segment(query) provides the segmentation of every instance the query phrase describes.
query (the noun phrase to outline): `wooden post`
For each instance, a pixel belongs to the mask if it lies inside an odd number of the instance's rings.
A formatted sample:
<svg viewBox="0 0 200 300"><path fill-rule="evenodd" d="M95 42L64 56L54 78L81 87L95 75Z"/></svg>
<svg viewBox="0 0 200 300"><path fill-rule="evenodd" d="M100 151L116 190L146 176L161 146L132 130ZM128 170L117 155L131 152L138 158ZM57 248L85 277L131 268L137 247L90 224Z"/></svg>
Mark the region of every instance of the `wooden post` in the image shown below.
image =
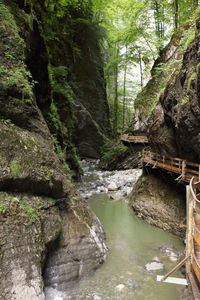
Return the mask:
<svg viewBox="0 0 200 300"><path fill-rule="evenodd" d="M200 180L200 164L199 166L199 182Z"/></svg>
<svg viewBox="0 0 200 300"><path fill-rule="evenodd" d="M162 282L164 281L171 275L179 269L180 269L185 262L189 259L190 255L186 256L183 260L180 261L182 262L180 262L169 272L164 276L162 278L160 281Z"/></svg>
<svg viewBox="0 0 200 300"><path fill-rule="evenodd" d="M187 223L186 242L186 256L187 258L190 254L191 255L191 259L188 259L186 263L186 273L190 273L191 272L191 268L193 253L193 204L194 200L189 185L186 186L187 204Z"/></svg>
<svg viewBox="0 0 200 300"><path fill-rule="evenodd" d="M181 178L184 179L185 175L185 160L182 160L182 171Z"/></svg>

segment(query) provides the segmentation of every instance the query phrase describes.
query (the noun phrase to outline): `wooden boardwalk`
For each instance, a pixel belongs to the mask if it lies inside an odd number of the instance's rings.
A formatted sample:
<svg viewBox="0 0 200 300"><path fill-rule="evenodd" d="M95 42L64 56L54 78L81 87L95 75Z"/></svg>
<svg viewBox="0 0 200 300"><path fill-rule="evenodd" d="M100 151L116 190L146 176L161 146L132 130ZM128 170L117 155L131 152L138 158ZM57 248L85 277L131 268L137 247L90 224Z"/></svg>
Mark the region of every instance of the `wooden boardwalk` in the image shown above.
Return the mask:
<svg viewBox="0 0 200 300"><path fill-rule="evenodd" d="M183 159L179 158L175 158L167 155L163 156L157 153L153 152L149 150L144 150L142 156L142 161L144 165L149 165L153 167L154 168L161 168L171 172L174 173L178 174L177 180L184 181L189 183L192 178L194 177L194 181L200 181L200 164L189 162Z"/></svg>
<svg viewBox="0 0 200 300"><path fill-rule="evenodd" d="M200 193L199 195L200 182L195 182L193 177L187 187L187 224L186 247L186 256L190 256L186 263L186 273L187 279L191 287L194 300L200 300L200 242Z"/></svg>
<svg viewBox="0 0 200 300"><path fill-rule="evenodd" d="M163 156L150 150L144 150L142 155L142 159L143 165L148 166L155 168L160 168L169 171L178 175L177 179L186 183L189 183L186 188L187 190L187 217L186 215L187 223L186 246L186 274L187 280L191 288L193 295L193 300L200 300L200 164L192 163L180 158L175 158L167 155Z"/></svg>
<svg viewBox="0 0 200 300"><path fill-rule="evenodd" d="M149 142L148 143L148 138L145 136L131 136L127 134L123 134L123 136L122 134L120 140L123 142L138 144L148 144Z"/></svg>

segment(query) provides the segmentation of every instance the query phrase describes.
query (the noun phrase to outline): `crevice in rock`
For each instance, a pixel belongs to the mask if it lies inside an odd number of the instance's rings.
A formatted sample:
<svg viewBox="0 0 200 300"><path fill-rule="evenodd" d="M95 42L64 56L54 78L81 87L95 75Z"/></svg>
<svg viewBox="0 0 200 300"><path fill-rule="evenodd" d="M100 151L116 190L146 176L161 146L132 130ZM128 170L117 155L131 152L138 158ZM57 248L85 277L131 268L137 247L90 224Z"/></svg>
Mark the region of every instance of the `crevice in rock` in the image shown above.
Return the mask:
<svg viewBox="0 0 200 300"><path fill-rule="evenodd" d="M46 252L44 254L44 261L42 267L42 275L44 286L45 287L49 285L48 280L48 275L47 270L48 270L47 266L49 265L49 261L53 253L59 249L60 241L60 234L56 239L50 242L46 245Z"/></svg>
<svg viewBox="0 0 200 300"><path fill-rule="evenodd" d="M49 107L51 100L51 89L49 81L48 70L48 53L43 39L41 35L38 23L36 20L33 20L33 30L30 37L30 50L26 56L26 61L25 61L29 71L31 72L33 79L35 83L34 90L35 97L39 108L43 111Z"/></svg>

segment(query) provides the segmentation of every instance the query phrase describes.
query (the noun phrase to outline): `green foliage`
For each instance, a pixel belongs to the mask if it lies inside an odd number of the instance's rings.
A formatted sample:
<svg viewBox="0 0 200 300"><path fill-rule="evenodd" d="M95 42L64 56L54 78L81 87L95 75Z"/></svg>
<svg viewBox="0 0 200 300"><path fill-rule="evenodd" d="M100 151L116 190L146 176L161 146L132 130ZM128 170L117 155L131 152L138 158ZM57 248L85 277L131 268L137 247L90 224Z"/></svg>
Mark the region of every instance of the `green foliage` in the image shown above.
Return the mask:
<svg viewBox="0 0 200 300"><path fill-rule="evenodd" d="M127 152L128 148L122 144L121 143L117 143L114 141L108 140L103 146L101 149L101 159L106 162L109 162L116 159L122 155Z"/></svg>
<svg viewBox="0 0 200 300"><path fill-rule="evenodd" d="M25 45L22 39L19 34L19 29L16 24L15 20L12 14L6 6L0 3L0 17L1 21L0 26L0 33L1 37L0 46L0 52L4 53L4 56L2 57L0 69L0 85L5 89L13 88L17 89L21 92L23 101L25 96L25 98L32 98L32 88L35 83L32 80L31 74L27 69L24 63L24 53Z"/></svg>
<svg viewBox="0 0 200 300"><path fill-rule="evenodd" d="M52 122L54 127L55 127L56 131L60 131L62 127L62 124L60 120L60 116L59 116L57 108L55 104L54 103L53 101L50 106L50 109L49 116Z"/></svg>
<svg viewBox="0 0 200 300"><path fill-rule="evenodd" d="M183 33L183 36L181 40L181 44L185 51L187 49L190 44L194 41L195 37L195 31L194 24L193 26L189 26L191 27Z"/></svg>
<svg viewBox="0 0 200 300"><path fill-rule="evenodd" d="M51 12L56 14L56 16L61 18L65 16L66 15L70 16L70 13L68 8L72 8L71 7L76 10L87 10L91 3L89 0L88 1L86 0L82 1L78 0L45 0L45 4L47 9Z"/></svg>
<svg viewBox="0 0 200 300"><path fill-rule="evenodd" d="M19 176L21 171L21 170L20 166L18 162L14 160L13 159L10 163L10 167L12 176L15 178Z"/></svg>
<svg viewBox="0 0 200 300"><path fill-rule="evenodd" d="M189 101L189 96L186 96L182 98L181 103L182 105L183 103L183 105L188 103Z"/></svg>
<svg viewBox="0 0 200 300"><path fill-rule="evenodd" d="M61 66L54 67L50 65L48 67L51 85L54 91L59 93L63 95L66 99L68 106L71 107L71 104L73 100L73 93L71 88L69 84L68 83L68 71L69 73L68 67L64 66L61 65Z"/></svg>
<svg viewBox="0 0 200 300"><path fill-rule="evenodd" d="M169 64L165 63L160 63L159 65L154 68L154 75L152 76L158 77L164 73L168 72L170 67Z"/></svg>

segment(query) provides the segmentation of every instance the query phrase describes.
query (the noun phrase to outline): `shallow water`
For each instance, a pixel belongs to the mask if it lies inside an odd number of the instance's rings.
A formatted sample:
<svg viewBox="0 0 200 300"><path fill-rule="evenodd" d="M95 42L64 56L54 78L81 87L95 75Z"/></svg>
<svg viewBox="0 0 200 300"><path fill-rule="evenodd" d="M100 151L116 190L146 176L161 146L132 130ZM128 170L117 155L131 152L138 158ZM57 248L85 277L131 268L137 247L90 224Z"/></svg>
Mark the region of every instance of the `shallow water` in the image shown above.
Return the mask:
<svg viewBox="0 0 200 300"><path fill-rule="evenodd" d="M111 300L115 299L124 300L176 300L180 299L181 292L183 288L177 285L156 282L156 274L162 275L169 271L176 263L171 262L160 252L159 247L165 245L170 245L176 247L178 251L183 249L183 241L172 235L145 223L132 214L124 200L116 202L111 201L106 194L93 195L89 200L90 205L102 223L106 232L107 238L107 244L110 250L106 262L92 276L85 279L79 283L71 299L80 299ZM151 261L156 255L165 265L165 270L150 274L145 269L145 264ZM117 291L116 286L120 284L126 285L122 291ZM178 273L173 276L182 276Z"/></svg>

